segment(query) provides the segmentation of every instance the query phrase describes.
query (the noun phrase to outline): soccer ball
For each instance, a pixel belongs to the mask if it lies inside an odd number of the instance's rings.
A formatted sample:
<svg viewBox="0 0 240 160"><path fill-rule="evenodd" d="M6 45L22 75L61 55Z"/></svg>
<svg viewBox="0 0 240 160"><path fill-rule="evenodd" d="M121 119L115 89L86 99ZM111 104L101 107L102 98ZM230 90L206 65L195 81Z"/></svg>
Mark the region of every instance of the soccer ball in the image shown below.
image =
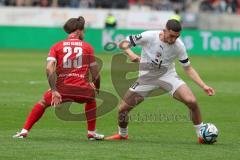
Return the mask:
<svg viewBox="0 0 240 160"><path fill-rule="evenodd" d="M218 136L218 130L214 124L210 123L207 123L203 125L200 129L200 135L202 139L203 139L206 144L211 144L215 143Z"/></svg>

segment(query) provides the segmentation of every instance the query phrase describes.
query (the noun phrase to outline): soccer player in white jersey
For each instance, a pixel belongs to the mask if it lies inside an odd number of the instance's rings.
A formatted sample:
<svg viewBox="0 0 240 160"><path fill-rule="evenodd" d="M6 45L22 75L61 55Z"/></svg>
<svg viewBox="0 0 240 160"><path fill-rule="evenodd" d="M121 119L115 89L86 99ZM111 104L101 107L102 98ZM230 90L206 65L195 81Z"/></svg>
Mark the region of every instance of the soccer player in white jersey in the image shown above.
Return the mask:
<svg viewBox="0 0 240 160"><path fill-rule="evenodd" d="M146 31L138 35L132 35L128 37L119 44L119 46L130 58L132 62L140 62L139 73L139 79L129 88L119 106L118 115L118 124L119 130L118 134L105 138L109 140L117 140L128 139L128 113L138 104L144 100L144 98L148 96L151 91L158 89L170 93L172 97L185 104L189 108L191 117L197 134L199 143L204 143L199 134L199 129L203 124L199 106L193 93L183 80L179 78L175 70L174 60L177 58L181 64L186 74L204 90L209 96L213 96L215 93L214 89L205 84L196 71L191 65L183 42L178 38L182 29L181 24L176 20L172 19L167 22L165 29L158 31ZM135 54L130 48L135 46L139 44L142 48L141 57Z"/></svg>

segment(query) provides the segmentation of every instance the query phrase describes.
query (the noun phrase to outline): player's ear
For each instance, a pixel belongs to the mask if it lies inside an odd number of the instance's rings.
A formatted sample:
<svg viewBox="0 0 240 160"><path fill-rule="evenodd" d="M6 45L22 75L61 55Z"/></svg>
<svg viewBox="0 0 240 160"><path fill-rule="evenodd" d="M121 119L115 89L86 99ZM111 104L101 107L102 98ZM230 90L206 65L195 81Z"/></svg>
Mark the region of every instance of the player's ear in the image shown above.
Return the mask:
<svg viewBox="0 0 240 160"><path fill-rule="evenodd" d="M82 33L81 32L80 28L79 30L78 28L75 32L78 34Z"/></svg>
<svg viewBox="0 0 240 160"><path fill-rule="evenodd" d="M85 31L83 28L82 30L80 30L81 35L84 35Z"/></svg>
<svg viewBox="0 0 240 160"><path fill-rule="evenodd" d="M79 30L78 36L79 34L79 39L82 40L84 39L84 30Z"/></svg>

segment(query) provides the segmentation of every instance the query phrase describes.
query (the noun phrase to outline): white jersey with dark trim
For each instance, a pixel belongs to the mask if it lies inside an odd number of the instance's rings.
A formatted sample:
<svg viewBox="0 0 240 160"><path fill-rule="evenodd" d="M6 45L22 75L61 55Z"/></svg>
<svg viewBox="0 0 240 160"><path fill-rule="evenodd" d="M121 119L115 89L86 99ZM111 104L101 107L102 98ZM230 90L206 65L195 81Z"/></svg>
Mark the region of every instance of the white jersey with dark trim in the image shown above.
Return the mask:
<svg viewBox="0 0 240 160"><path fill-rule="evenodd" d="M168 44L160 40L160 33L164 31L146 31L142 33L137 35L131 35L127 37L127 41L129 41L133 47L139 44L142 48L141 57L141 64L144 63L151 64L159 66L159 69L164 68L170 69L174 69L175 71L175 66L174 62L177 57L178 59L183 66L188 66L190 63L186 50L186 49L182 41L178 38L174 44Z"/></svg>

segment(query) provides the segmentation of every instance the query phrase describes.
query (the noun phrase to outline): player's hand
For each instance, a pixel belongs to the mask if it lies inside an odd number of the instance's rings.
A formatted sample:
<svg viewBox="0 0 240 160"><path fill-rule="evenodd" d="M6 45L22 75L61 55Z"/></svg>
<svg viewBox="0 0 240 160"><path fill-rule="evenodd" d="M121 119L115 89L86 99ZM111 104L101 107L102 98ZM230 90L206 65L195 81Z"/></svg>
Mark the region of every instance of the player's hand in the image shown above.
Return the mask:
<svg viewBox="0 0 240 160"><path fill-rule="evenodd" d="M62 102L62 98L59 92L55 91L52 91L52 98L51 105L55 107L61 103Z"/></svg>
<svg viewBox="0 0 240 160"><path fill-rule="evenodd" d="M206 85L203 87L203 90L210 96L216 95L215 94L215 90L212 88Z"/></svg>
<svg viewBox="0 0 240 160"><path fill-rule="evenodd" d="M130 57L131 61L134 62L140 62L141 58L141 57L137 55L133 57Z"/></svg>

